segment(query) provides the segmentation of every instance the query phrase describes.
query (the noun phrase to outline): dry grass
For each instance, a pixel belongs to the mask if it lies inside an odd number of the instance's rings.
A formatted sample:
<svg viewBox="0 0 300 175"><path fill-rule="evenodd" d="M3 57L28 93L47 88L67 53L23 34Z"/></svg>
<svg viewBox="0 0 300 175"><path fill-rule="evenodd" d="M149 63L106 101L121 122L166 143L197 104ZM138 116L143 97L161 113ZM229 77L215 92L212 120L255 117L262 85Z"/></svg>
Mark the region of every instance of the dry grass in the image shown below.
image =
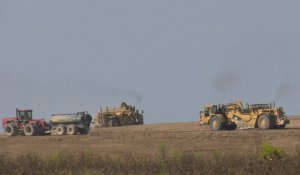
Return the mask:
<svg viewBox="0 0 300 175"><path fill-rule="evenodd" d="M156 155L149 159L144 157L134 156L130 154L125 154L118 156L112 157L108 155L104 156L99 155L89 148L82 152L75 152L71 154L63 154L58 150L54 150L52 156L45 159L36 153L32 152L27 154L22 154L15 158L11 158L8 152L0 154L0 173L3 174L300 174L300 161L298 153L300 150L296 150L291 153L287 153L278 147L274 147L265 142L254 148L248 147L243 150L238 150L233 154L222 153L216 148L212 148L212 152L211 156L203 156L199 153L194 155L186 154L179 148L173 148L171 152L166 152L167 145L161 143L160 148L160 154Z"/></svg>

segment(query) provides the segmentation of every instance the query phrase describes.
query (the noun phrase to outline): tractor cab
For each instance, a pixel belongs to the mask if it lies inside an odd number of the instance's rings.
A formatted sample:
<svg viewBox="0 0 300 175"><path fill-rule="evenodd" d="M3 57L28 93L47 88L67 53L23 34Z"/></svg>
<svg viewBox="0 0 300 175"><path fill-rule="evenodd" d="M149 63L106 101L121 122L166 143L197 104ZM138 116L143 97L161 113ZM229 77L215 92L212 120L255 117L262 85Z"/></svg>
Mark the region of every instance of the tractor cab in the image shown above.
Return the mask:
<svg viewBox="0 0 300 175"><path fill-rule="evenodd" d="M220 104L219 106L217 105L204 105L203 107L203 111L201 111L199 112L200 116L199 123L200 121L200 127L201 125L205 125L209 124L209 122L212 116L216 116L222 118L226 115L224 109L224 105Z"/></svg>
<svg viewBox="0 0 300 175"><path fill-rule="evenodd" d="M32 112L34 111L30 110L17 110L17 115L18 119L23 121L28 120L32 120Z"/></svg>
<svg viewBox="0 0 300 175"><path fill-rule="evenodd" d="M204 105L203 109L204 110L199 112L200 116L200 122L208 123L209 120L212 115L216 114L218 109L217 106L218 105Z"/></svg>
<svg viewBox="0 0 300 175"><path fill-rule="evenodd" d="M205 117L209 117L213 114L217 113L217 108L218 110L217 105L206 105L203 107L203 111L200 111L200 118Z"/></svg>

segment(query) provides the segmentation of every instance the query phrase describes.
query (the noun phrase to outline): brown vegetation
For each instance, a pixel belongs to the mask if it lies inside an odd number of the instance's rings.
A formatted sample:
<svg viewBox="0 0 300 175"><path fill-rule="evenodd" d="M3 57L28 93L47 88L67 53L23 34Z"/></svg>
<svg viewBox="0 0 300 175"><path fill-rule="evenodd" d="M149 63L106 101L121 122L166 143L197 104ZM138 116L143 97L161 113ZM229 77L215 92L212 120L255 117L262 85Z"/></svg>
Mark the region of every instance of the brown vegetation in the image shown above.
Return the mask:
<svg viewBox="0 0 300 175"><path fill-rule="evenodd" d="M173 148L171 152L165 152L167 145L160 143L160 154L154 156L150 159L146 157L134 156L130 154L122 154L119 156L111 156L107 154L106 156L101 156L89 148L86 150L69 154L63 154L58 149L53 151L52 155L46 159L42 158L40 155L33 152L19 155L15 158L11 158L9 155L4 153L0 154L0 170L1 174L298 174L300 169L300 161L298 153L299 149L291 153L287 153L282 149L270 146L267 142L263 142L263 144L254 148L248 147L233 154L220 152L217 148L213 148L211 156L204 156L200 153L192 154L187 154L179 148Z"/></svg>

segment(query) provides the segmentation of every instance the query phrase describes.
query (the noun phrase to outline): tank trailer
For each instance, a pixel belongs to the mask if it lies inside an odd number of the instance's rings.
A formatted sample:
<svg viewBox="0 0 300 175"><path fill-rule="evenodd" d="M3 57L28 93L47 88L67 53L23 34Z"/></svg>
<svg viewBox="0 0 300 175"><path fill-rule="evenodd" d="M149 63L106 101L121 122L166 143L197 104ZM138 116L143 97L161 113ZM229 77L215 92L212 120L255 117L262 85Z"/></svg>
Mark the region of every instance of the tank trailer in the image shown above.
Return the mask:
<svg viewBox="0 0 300 175"><path fill-rule="evenodd" d="M73 135L77 135L78 131L81 135L88 133L92 119L92 118L88 113L87 111L83 111L85 112L81 112L70 114L53 114L50 120L50 122L52 125L52 130L55 131L56 131L57 135L66 135L64 134Z"/></svg>

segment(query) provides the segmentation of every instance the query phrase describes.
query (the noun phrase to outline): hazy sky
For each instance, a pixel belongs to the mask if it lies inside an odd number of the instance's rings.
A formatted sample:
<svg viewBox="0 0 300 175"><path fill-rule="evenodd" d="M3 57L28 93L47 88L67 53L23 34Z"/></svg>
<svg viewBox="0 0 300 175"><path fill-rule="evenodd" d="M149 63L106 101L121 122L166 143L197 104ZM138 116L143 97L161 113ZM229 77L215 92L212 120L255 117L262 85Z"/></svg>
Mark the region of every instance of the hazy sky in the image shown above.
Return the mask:
<svg viewBox="0 0 300 175"><path fill-rule="evenodd" d="M49 119L53 113L72 113L86 110L95 117L100 107L117 107L124 101L145 111L144 118L146 124L168 122L193 121L199 120L199 112L205 104L229 103L238 100L247 103L269 103L275 101L277 105L283 106L287 115L299 115L300 83L300 1L253 0L249 1L184 1L180 0L126 1L77 1L73 0L31 1L10 1L0 0L0 101L1 119L15 116L15 108L34 110L34 117Z"/></svg>

